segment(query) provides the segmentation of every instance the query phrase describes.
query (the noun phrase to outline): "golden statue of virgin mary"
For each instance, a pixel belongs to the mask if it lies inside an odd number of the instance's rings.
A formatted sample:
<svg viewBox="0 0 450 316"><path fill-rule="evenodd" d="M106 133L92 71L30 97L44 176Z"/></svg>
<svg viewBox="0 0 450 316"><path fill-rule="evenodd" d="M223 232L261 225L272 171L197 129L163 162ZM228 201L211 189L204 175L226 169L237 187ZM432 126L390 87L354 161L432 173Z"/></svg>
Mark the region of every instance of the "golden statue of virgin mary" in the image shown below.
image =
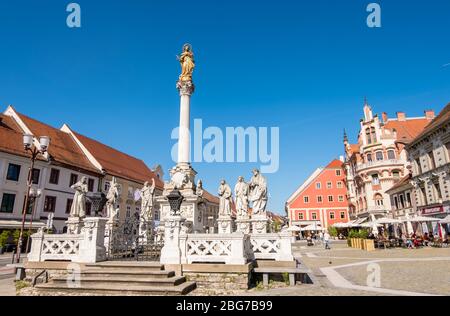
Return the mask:
<svg viewBox="0 0 450 316"><path fill-rule="evenodd" d="M183 47L183 51L181 55L182 56L177 56L177 58L180 62L182 70L182 72L179 78L179 81L182 82L192 81L192 75L195 67L194 56L193 52L192 51L192 46L189 44L185 44Z"/></svg>

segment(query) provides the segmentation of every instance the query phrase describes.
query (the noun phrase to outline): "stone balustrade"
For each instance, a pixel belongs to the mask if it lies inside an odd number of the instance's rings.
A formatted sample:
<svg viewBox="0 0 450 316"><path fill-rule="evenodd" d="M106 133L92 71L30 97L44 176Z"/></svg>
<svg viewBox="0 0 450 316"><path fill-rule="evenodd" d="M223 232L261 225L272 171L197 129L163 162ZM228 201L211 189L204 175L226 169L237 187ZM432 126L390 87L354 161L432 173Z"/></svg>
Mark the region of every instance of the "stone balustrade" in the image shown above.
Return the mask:
<svg viewBox="0 0 450 316"><path fill-rule="evenodd" d="M43 230L31 236L32 240L31 252L28 256L28 262L59 261L69 261L79 263L94 263L106 260L106 249L104 245L105 226L108 219L100 218L87 218L83 220L83 225L79 234L59 234L59 235L45 234Z"/></svg>
<svg viewBox="0 0 450 316"><path fill-rule="evenodd" d="M253 234L250 236L251 244L251 250L255 259L269 260L282 261L290 261L294 260L292 253L291 234L289 233L270 233L268 234Z"/></svg>
<svg viewBox="0 0 450 316"><path fill-rule="evenodd" d="M204 263L214 263L237 264L246 264L248 260L248 250L250 247L250 236L239 233L232 234L183 234L179 236L181 255L181 264Z"/></svg>

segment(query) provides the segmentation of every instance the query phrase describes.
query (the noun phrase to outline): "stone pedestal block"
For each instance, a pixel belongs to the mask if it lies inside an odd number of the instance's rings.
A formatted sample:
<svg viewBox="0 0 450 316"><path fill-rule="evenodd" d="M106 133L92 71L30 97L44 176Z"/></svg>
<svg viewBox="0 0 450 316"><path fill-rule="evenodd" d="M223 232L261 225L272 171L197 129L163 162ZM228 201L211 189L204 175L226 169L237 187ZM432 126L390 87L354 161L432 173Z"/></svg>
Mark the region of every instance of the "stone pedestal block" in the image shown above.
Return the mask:
<svg viewBox="0 0 450 316"><path fill-rule="evenodd" d="M80 234L83 226L83 221L81 218L77 217L69 217L67 223L66 221L67 227L67 234L71 235L75 235Z"/></svg>
<svg viewBox="0 0 450 316"><path fill-rule="evenodd" d="M252 223L251 220L247 219L239 219L237 220L236 221L236 232L246 234L250 234L251 230Z"/></svg>
<svg viewBox="0 0 450 316"><path fill-rule="evenodd" d="M233 220L229 217L219 217L218 221L217 219L218 227L218 233L221 234L231 234L233 231Z"/></svg>
<svg viewBox="0 0 450 316"><path fill-rule="evenodd" d="M253 234L266 234L268 231L268 224L269 220L264 216L256 216L252 218L252 230Z"/></svg>
<svg viewBox="0 0 450 316"><path fill-rule="evenodd" d="M181 264L180 235L181 234L186 232L182 232L186 219L181 216L167 216L164 223L165 225L165 243L163 248L161 252L161 258L160 260L161 264Z"/></svg>

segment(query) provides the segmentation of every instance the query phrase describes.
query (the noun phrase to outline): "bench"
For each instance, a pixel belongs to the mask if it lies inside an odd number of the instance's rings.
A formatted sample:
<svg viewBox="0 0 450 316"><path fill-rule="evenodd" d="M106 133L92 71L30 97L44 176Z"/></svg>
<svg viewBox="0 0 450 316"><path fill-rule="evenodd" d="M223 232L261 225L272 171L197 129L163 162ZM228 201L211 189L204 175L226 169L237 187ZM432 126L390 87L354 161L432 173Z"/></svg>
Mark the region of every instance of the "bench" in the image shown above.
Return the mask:
<svg viewBox="0 0 450 316"><path fill-rule="evenodd" d="M289 275L289 280L290 286L295 286L296 282L296 280L295 276L298 274L306 274L310 272L310 270L306 269L297 268L277 267L263 267L259 268L254 268L254 273L259 274L263 274L263 285L268 287L269 283L269 275L272 274L279 274L288 273Z"/></svg>

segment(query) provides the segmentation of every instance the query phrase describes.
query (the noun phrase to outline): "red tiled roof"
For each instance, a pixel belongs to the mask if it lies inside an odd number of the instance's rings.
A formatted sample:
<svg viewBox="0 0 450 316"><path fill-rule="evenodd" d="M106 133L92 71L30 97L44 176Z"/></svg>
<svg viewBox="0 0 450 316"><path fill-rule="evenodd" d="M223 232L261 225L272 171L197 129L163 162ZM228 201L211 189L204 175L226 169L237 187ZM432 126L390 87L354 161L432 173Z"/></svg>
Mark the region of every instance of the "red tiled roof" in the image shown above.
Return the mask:
<svg viewBox="0 0 450 316"><path fill-rule="evenodd" d="M430 120L423 118L419 118L417 119L409 119L405 121L390 120L385 124L385 128L391 130L396 130L397 134L397 142L408 143L418 136L430 122Z"/></svg>
<svg viewBox="0 0 450 316"><path fill-rule="evenodd" d="M220 202L218 197L213 195L207 191L205 189L203 192L203 197L211 203L218 204L220 203L218 202Z"/></svg>
<svg viewBox="0 0 450 316"><path fill-rule="evenodd" d="M435 128L444 123L450 121L450 102L440 113L436 118L434 118L418 136L416 136L414 140L420 138L430 132Z"/></svg>
<svg viewBox="0 0 450 316"><path fill-rule="evenodd" d="M23 146L23 142L22 138L23 134L21 130L14 121L11 117L1 114L0 115L0 150L7 153L24 156L29 156L24 150Z"/></svg>
<svg viewBox="0 0 450 316"><path fill-rule="evenodd" d="M43 123L16 112L20 118L31 131L35 137L46 136L50 136L50 144L48 152L53 159L57 162L92 172L99 173L99 172L90 162L77 144L70 135L55 128ZM22 144L22 140L18 143Z"/></svg>
<svg viewBox="0 0 450 316"><path fill-rule="evenodd" d="M325 169L339 169L343 168L343 164L344 164L341 160L335 159L326 166Z"/></svg>
<svg viewBox="0 0 450 316"><path fill-rule="evenodd" d="M155 175L142 160L136 158L119 151L115 149L90 138L74 132L74 134L78 139L102 166L107 173L111 175L141 183L155 179L155 183L158 188L162 189L164 186L163 182Z"/></svg>
<svg viewBox="0 0 450 316"><path fill-rule="evenodd" d="M359 144L350 144L350 148L353 154L354 153L358 153L360 152L360 148Z"/></svg>

